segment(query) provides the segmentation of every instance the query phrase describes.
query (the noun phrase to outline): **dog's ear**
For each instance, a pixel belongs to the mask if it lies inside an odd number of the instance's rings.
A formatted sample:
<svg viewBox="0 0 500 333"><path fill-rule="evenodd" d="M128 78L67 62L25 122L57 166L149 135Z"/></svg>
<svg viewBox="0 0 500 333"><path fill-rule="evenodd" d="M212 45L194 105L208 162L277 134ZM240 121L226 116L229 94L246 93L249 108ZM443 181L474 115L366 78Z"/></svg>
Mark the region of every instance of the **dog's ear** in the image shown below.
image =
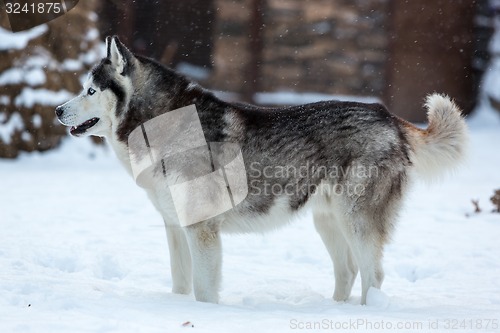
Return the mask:
<svg viewBox="0 0 500 333"><path fill-rule="evenodd" d="M106 40L107 57L118 73L124 74L131 64L131 62L133 55L120 41L117 36L107 37Z"/></svg>
<svg viewBox="0 0 500 333"><path fill-rule="evenodd" d="M107 36L105 39L106 53L106 58L110 59L110 51L111 41L112 37L111 36Z"/></svg>

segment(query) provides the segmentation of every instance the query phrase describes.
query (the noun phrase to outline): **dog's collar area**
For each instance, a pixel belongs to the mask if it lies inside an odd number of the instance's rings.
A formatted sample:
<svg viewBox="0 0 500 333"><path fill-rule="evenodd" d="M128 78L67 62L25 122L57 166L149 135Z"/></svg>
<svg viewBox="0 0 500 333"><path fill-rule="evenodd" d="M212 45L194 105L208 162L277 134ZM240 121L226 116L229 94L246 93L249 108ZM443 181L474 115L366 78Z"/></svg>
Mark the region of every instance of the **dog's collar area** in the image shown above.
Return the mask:
<svg viewBox="0 0 500 333"><path fill-rule="evenodd" d="M73 135L83 134L85 132L96 124L99 120L99 118L95 117L94 117L77 126L72 126L70 129L70 133Z"/></svg>

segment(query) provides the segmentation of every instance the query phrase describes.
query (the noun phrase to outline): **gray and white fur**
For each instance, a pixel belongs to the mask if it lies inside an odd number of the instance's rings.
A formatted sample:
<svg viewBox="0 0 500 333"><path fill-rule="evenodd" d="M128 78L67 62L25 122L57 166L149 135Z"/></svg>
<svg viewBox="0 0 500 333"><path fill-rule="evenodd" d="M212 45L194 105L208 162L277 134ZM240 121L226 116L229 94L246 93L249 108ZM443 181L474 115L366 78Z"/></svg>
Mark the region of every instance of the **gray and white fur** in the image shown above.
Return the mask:
<svg viewBox="0 0 500 333"><path fill-rule="evenodd" d="M314 223L333 261L335 278L334 301L348 300L358 270L362 281L362 304L366 303L369 287L380 288L384 277L382 265L383 249L391 237L403 199L411 181L416 177L431 179L456 166L463 156L467 135L466 125L456 104L446 96L434 94L427 98L429 125L427 129L420 129L388 112L383 105L352 102L326 101L304 105L278 108L266 108L222 101L203 88L153 60L133 54L115 37L107 37L107 57L93 68L81 94L55 109L60 123L71 127L70 133L76 136L96 135L106 137L126 170L132 174L127 144L128 136L136 127L168 111L195 104L207 142L234 142L240 145L246 169L249 192L245 200L226 213L186 227L179 226L168 187L161 181L145 189L150 199L165 221L170 254L174 293L189 294L193 288L197 301L218 303L222 261L221 232L242 233L272 231L286 224L300 211L312 209ZM183 170L165 170L170 174L178 176Z"/></svg>

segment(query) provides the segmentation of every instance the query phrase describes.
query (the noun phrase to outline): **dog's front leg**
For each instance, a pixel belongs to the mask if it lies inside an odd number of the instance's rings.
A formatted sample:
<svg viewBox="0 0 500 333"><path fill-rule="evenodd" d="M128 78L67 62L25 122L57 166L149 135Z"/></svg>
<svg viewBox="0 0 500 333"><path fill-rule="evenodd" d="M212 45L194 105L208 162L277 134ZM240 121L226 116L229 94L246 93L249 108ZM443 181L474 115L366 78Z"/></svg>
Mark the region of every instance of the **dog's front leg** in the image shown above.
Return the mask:
<svg viewBox="0 0 500 333"><path fill-rule="evenodd" d="M173 285L172 290L173 293L182 294L190 294L192 287L192 274L191 257L186 237L182 228L178 226L170 226L166 224L166 230L170 256L171 272Z"/></svg>
<svg viewBox="0 0 500 333"><path fill-rule="evenodd" d="M196 300L204 302L218 303L219 296L218 294L221 278L222 254L220 234L217 226L205 222L201 222L185 228L185 230L189 245L192 259L194 292Z"/></svg>

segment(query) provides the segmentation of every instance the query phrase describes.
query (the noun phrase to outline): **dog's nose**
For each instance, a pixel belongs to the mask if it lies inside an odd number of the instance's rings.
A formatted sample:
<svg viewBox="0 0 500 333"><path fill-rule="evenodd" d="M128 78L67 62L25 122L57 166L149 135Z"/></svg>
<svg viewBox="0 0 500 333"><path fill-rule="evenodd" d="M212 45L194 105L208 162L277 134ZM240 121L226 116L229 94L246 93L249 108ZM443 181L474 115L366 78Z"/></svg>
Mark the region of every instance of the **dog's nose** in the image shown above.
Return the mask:
<svg viewBox="0 0 500 333"><path fill-rule="evenodd" d="M60 117L62 114L64 110L63 109L61 106L57 106L59 107L56 107L55 112L58 117Z"/></svg>

